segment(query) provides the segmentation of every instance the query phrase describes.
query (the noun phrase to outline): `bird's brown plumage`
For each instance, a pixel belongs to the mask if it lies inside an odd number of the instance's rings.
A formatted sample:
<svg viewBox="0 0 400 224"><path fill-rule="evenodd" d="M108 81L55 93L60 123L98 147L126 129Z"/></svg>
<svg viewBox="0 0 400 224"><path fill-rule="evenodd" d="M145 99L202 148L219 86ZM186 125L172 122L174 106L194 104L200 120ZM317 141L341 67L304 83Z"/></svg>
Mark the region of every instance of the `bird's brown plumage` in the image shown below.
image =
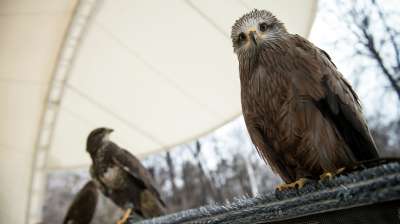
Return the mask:
<svg viewBox="0 0 400 224"><path fill-rule="evenodd" d="M286 182L291 182L304 177L314 178L326 171L333 171L341 167L347 166L357 161L372 159L378 157L375 145L362 114L361 107L357 96L349 84L331 61L327 53L318 48L301 36L289 34L282 23L269 12L264 10L256 10L247 14L237 21L233 27L232 38L235 51L238 56L241 86L241 97L244 119L251 138L260 154L281 177Z"/></svg>
<svg viewBox="0 0 400 224"><path fill-rule="evenodd" d="M111 200L122 209L131 209L139 215L145 218L149 218L163 215L166 211L166 206L161 197L157 189L149 171L145 168L137 158L126 150L120 147L108 139L108 135L113 130L105 128L99 128L92 131L87 140L87 150L91 155L93 163L90 169L91 176L103 194Z"/></svg>
<svg viewBox="0 0 400 224"><path fill-rule="evenodd" d="M94 181L90 181L84 185L84 186L76 195L68 210L63 222L63 224L89 224L91 221L94 215L97 204L98 198L98 191Z"/></svg>

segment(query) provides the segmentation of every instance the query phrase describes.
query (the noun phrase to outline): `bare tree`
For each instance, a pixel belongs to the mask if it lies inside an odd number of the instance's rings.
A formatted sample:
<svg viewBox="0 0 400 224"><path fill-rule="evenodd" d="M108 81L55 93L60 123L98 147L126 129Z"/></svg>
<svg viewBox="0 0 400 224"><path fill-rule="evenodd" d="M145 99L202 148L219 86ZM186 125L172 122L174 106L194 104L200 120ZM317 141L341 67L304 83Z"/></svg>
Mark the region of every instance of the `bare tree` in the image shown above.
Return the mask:
<svg viewBox="0 0 400 224"><path fill-rule="evenodd" d="M400 127L400 38L400 27L398 24L400 20L400 2L396 1L370 0L355 0L351 1L343 0L337 0L333 2L329 0L320 1L320 19L328 21L324 24L338 30L333 38L333 43L327 45L327 47L335 47L334 53L339 53L343 56L347 63L351 62L350 67L353 67L352 76L358 90L366 90L365 86L373 86L375 87L367 92L368 95L360 95L366 100L370 100L369 108L374 111L367 111L369 125L381 155L386 156L400 155L399 149L400 145L400 139L399 135ZM373 79L370 75L374 75ZM374 82L373 85L369 82Z"/></svg>
<svg viewBox="0 0 400 224"><path fill-rule="evenodd" d="M220 191L216 188L215 184L216 183L212 181L212 177L209 176L207 171L206 170L201 157L200 155L202 150L202 146L200 140L196 140L194 143L194 149L190 151L192 151L197 164L197 166L201 174L199 178L201 183L203 187L207 188L209 193L211 194L212 201L220 201L224 198L221 197ZM207 203L206 196L204 196L204 204Z"/></svg>
<svg viewBox="0 0 400 224"><path fill-rule="evenodd" d="M387 1L371 0L356 0L352 1L342 0L336 0L337 5L336 10L328 10L338 17L344 28L346 28L344 39L340 39L336 41L345 42L350 46L354 47L354 53L352 57L364 59L370 61L357 65L368 69L358 69L358 78L362 77L362 73L368 71L372 66L377 69L377 75L382 76L386 79L387 83L384 87L387 91L385 93L393 92L400 103L400 27L397 22L400 21L400 10L392 10L387 7L383 7ZM400 6L398 2L396 6Z"/></svg>
<svg viewBox="0 0 400 224"><path fill-rule="evenodd" d="M176 176L175 171L175 167L173 161L172 162L171 152L167 151L166 154L165 158L168 166L168 170L169 176L171 182L173 194L174 193L178 192L177 191L176 183L175 182Z"/></svg>

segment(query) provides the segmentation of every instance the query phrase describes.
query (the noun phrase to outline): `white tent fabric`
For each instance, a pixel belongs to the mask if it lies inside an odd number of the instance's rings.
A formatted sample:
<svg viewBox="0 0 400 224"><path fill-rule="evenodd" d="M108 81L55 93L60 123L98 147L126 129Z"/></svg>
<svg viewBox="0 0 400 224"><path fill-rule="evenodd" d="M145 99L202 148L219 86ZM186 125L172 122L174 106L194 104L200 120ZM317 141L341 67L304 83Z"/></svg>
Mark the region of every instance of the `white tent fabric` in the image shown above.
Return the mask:
<svg viewBox="0 0 400 224"><path fill-rule="evenodd" d="M2 185L0 196L0 223L35 223L39 221L46 174L47 170L68 169L88 166L90 161L85 151L85 139L90 130L99 126L109 126L116 130L111 138L140 157L199 137L240 115L240 94L237 63L230 41L230 29L235 19L254 8L265 8L270 10L286 23L289 31L307 36L311 26L316 6L316 1L231 0L227 1L204 0L144 1L122 0L105 1L89 0L1 0L0 5L0 119L0 178Z"/></svg>

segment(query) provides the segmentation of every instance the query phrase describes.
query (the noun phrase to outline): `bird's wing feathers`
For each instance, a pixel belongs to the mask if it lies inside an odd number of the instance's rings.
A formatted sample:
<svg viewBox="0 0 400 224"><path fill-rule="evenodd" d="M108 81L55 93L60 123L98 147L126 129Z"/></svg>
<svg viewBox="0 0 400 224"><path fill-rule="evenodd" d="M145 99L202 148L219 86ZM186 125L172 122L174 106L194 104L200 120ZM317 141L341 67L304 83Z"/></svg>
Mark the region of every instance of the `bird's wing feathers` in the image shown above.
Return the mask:
<svg viewBox="0 0 400 224"><path fill-rule="evenodd" d="M145 167L141 163L138 159L126 150L118 147L117 145L113 144L113 147L116 149L112 159L115 164L125 171L130 174L130 175L138 184L147 189L156 196L159 201L165 206L165 204L162 199L151 177L151 175Z"/></svg>
<svg viewBox="0 0 400 224"><path fill-rule="evenodd" d="M302 82L306 85L299 88L311 91L307 94L312 97L316 105L323 115L329 118L336 127L345 141L350 147L357 160L363 160L377 158L378 156L375 145L362 114L362 110L357 95L349 84L338 70L326 52L316 47L311 43L298 35L294 35L292 40L294 41L297 47L297 51L302 51L296 55L303 58L299 60L304 62L304 67L312 67L311 72L302 72L302 76L312 76L312 79L303 77L306 80L315 80L319 82ZM310 69L304 69L304 71L310 71ZM319 91L314 91L316 89Z"/></svg>
<svg viewBox="0 0 400 224"><path fill-rule="evenodd" d="M130 176L134 178L137 183L138 184L143 187L147 187L147 183L145 182L147 177L146 174L141 173L142 170L139 168L141 168L139 164L140 162L128 152L123 149L122 149L115 151L117 152L113 154L113 158L112 159L115 164L126 172L129 173Z"/></svg>

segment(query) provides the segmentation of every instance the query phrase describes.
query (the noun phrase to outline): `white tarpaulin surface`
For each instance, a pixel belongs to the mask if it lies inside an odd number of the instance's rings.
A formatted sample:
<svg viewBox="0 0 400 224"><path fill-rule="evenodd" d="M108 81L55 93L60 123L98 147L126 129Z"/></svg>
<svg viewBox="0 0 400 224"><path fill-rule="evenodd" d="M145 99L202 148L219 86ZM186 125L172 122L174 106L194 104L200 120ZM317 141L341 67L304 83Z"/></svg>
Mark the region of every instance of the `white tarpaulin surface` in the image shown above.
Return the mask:
<svg viewBox="0 0 400 224"><path fill-rule="evenodd" d="M40 0L0 0L0 159L0 179L1 183L0 202L0 223L33 223L40 220L40 208L46 171L53 169L66 169L88 166L90 161L85 151L85 139L91 129L100 126L108 126L114 128L113 140L140 156L155 152L195 138L214 129L239 115L241 111L238 72L238 64L231 46L230 29L235 20L255 7L269 9L285 22L290 32L308 35L314 15L316 1L231 0L227 1L203 0L177 0L173 1L153 0L145 1L123 0L104 1Z"/></svg>

